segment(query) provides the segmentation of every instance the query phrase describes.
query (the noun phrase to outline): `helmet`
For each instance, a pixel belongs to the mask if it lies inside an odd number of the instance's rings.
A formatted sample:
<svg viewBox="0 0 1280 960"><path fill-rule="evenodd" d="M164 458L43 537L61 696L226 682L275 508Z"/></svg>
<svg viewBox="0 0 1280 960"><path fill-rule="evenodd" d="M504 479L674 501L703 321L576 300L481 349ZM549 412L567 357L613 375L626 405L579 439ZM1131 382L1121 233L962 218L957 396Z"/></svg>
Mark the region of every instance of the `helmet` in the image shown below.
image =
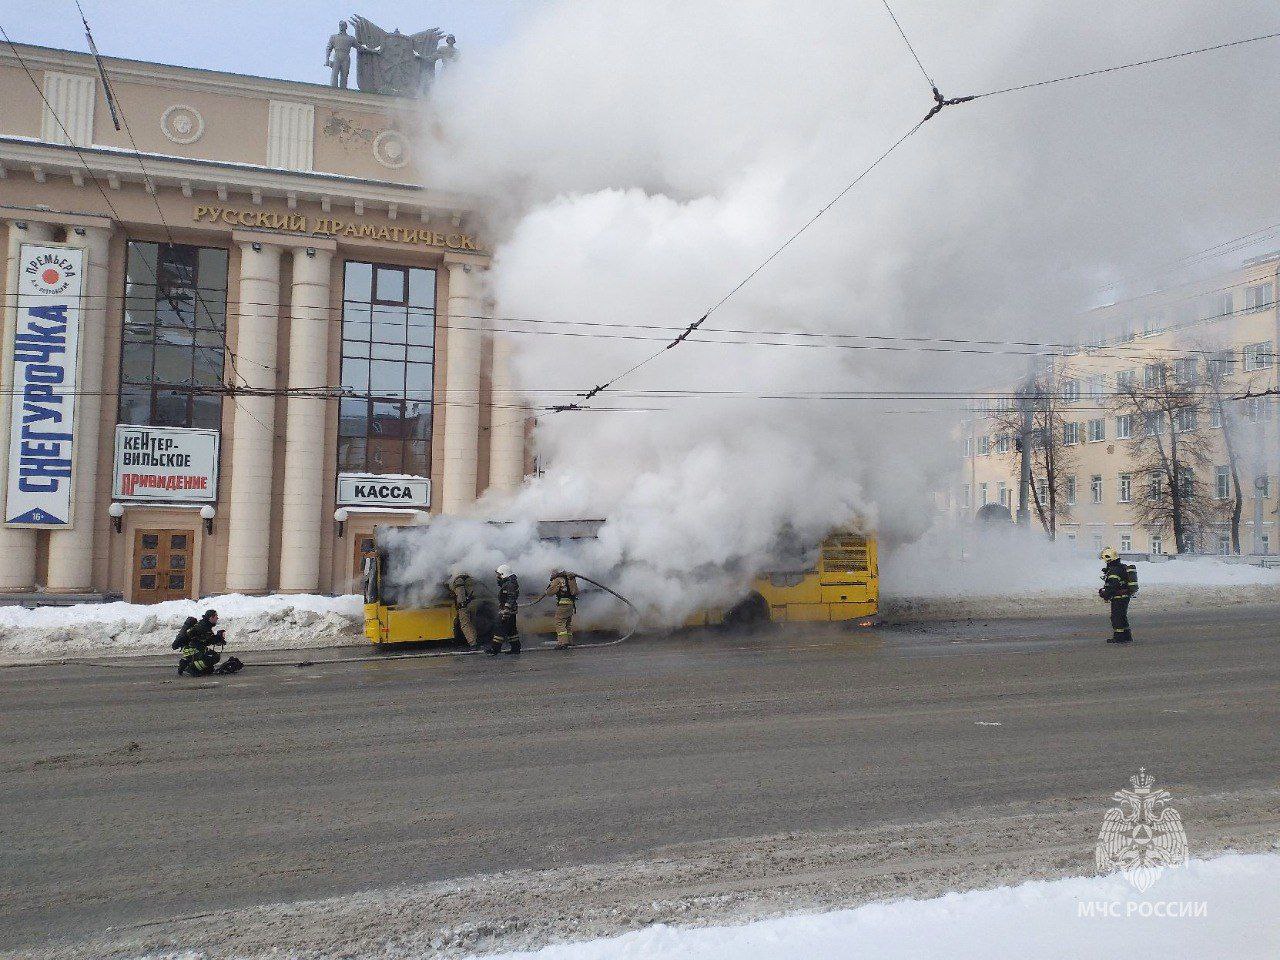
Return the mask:
<svg viewBox="0 0 1280 960"><path fill-rule="evenodd" d="M502 563L497 567L496 572L497 576L504 579L512 575L511 567L507 563Z"/></svg>
<svg viewBox="0 0 1280 960"><path fill-rule="evenodd" d="M1115 548L1107 547L1100 552L1100 559L1104 561L1109 562L1119 559L1119 553Z"/></svg>

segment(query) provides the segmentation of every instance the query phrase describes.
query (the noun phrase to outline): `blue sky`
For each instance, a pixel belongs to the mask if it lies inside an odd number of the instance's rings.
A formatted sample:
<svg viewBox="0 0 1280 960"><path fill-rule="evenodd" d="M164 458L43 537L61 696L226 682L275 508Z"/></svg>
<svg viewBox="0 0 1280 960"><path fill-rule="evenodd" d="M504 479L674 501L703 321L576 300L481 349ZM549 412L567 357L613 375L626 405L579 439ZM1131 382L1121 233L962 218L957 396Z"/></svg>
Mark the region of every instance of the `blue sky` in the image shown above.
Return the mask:
<svg viewBox="0 0 1280 960"><path fill-rule="evenodd" d="M100 50L105 55L314 82L328 82L328 71L323 65L326 42L340 20L356 12L388 30L398 27L407 34L435 26L457 35L459 50L500 44L539 0L435 0L425 3L402 0L222 0L81 0ZM74 0L46 0L40 3L9 3L0 5L0 22L15 41L76 50L87 49Z"/></svg>

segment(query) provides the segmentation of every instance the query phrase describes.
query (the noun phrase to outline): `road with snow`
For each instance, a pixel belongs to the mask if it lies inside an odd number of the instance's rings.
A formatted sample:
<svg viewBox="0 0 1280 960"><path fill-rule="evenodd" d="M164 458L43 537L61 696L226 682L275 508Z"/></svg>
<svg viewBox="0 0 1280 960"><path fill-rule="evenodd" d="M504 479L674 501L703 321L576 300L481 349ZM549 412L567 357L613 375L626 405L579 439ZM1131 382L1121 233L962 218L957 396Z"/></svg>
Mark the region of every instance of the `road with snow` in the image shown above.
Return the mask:
<svg viewBox="0 0 1280 960"><path fill-rule="evenodd" d="M1145 617L1138 603L1133 621L1141 642L1127 649L1102 644L1106 618L977 622L851 631L826 627L749 635L687 635L565 654L408 660L298 668L258 654L243 675L207 681L177 680L160 661L133 661L117 669L80 665L0 669L4 715L0 791L0 950L38 945L205 911L510 869L599 863L651 853L664 845L810 830L873 827L1049 798L1107 797L1144 764L1174 791L1208 793L1273 786L1280 775L1280 637L1274 607Z"/></svg>

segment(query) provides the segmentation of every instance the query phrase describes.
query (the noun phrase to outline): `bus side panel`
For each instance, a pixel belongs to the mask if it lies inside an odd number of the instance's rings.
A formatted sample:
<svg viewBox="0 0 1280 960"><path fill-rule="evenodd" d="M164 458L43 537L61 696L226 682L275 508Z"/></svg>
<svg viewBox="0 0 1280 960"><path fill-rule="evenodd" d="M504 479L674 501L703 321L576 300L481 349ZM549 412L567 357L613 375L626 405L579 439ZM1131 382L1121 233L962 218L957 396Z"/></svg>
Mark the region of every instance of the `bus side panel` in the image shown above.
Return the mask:
<svg viewBox="0 0 1280 960"><path fill-rule="evenodd" d="M387 622L384 642L450 641L454 639L454 607L450 604L441 604L425 608L407 609L384 608Z"/></svg>
<svg viewBox="0 0 1280 960"><path fill-rule="evenodd" d="M384 641L383 625L380 619L380 612L386 609L375 603L364 603L364 634L369 641L376 644Z"/></svg>

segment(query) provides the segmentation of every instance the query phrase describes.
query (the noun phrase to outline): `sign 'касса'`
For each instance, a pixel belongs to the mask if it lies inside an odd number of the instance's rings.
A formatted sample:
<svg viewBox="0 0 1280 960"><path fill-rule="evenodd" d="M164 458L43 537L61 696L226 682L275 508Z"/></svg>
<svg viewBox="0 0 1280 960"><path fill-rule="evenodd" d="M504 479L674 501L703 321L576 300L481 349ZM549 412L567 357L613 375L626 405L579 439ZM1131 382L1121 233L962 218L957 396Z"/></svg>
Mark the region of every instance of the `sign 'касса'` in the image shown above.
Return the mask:
<svg viewBox="0 0 1280 960"><path fill-rule="evenodd" d="M342 506L366 506L399 507L410 509L426 509L430 504L430 480L424 477L346 473L342 473L338 475L337 503Z"/></svg>

